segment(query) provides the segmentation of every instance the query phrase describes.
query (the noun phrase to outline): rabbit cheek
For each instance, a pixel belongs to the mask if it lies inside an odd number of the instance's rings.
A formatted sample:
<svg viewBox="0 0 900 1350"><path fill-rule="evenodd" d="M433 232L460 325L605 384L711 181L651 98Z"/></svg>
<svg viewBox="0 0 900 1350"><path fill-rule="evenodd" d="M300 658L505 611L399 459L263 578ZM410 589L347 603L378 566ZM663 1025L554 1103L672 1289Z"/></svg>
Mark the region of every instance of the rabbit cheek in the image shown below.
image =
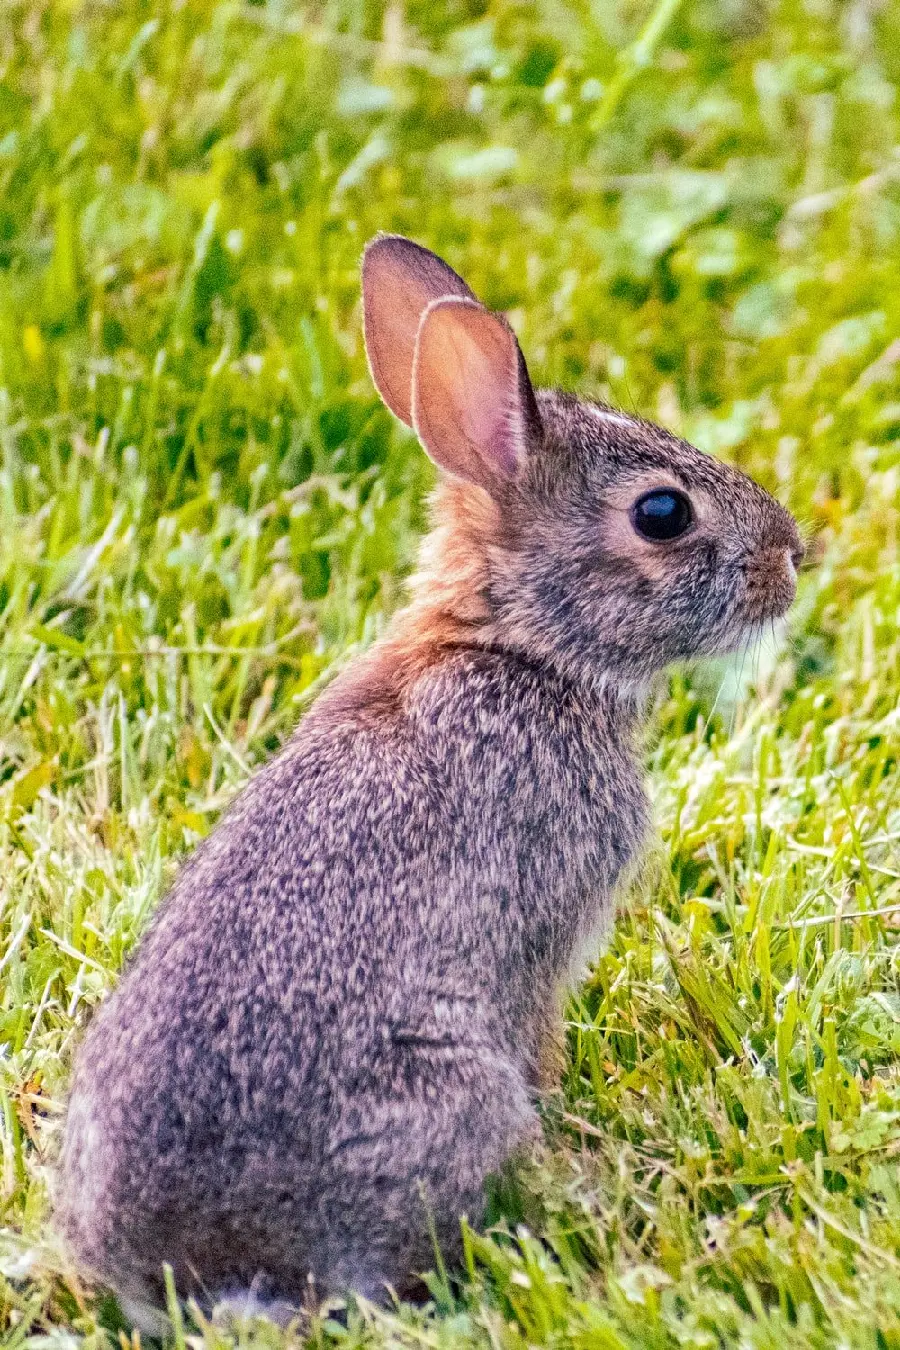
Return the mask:
<svg viewBox="0 0 900 1350"><path fill-rule="evenodd" d="M625 512L610 513L602 523L601 544L606 565L618 573L622 569L632 572L657 586L664 584L671 578L674 564L670 547L642 540L635 532Z"/></svg>

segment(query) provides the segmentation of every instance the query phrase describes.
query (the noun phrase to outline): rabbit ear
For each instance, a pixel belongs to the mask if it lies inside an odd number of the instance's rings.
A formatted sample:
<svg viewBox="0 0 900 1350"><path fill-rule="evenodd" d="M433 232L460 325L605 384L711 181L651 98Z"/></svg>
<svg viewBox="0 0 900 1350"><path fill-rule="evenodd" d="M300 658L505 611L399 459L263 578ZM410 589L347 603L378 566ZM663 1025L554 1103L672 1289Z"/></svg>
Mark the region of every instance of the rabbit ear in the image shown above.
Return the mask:
<svg viewBox="0 0 900 1350"><path fill-rule="evenodd" d="M506 321L469 298L446 298L433 301L423 316L416 343L413 377L412 405L415 430L432 460L450 473L490 490L517 476L540 429L538 409L528 373L514 333Z"/></svg>
<svg viewBox="0 0 900 1350"><path fill-rule="evenodd" d="M365 251L362 266L362 283L365 345L373 380L383 400L393 413L408 425L412 425L411 400L412 374L416 337L422 315L431 302L445 296L475 297L467 285L445 262L428 250L401 236L383 235L370 242Z"/></svg>

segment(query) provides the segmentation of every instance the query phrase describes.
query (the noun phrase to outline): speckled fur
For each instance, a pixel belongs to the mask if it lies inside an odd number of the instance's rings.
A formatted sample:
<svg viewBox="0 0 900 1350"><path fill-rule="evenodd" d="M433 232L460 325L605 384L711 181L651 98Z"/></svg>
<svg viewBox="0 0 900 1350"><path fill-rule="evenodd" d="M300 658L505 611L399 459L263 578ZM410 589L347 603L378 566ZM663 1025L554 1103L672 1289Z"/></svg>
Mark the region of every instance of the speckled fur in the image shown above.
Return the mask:
<svg viewBox="0 0 900 1350"><path fill-rule="evenodd" d="M672 659L726 649L790 603L795 581L784 555L800 548L793 520L755 483L655 427L555 392L538 395L540 422L523 476L491 498L481 487L445 479L409 603L384 639L322 695L284 751L258 774L176 879L116 992L94 1019L77 1060L61 1174L59 1219L80 1262L130 1300L159 1298L161 1263L172 1263L179 1289L210 1296L241 1288L298 1305L309 1291L402 1289L433 1260L426 1206L446 1256L458 1253L459 1217L481 1218L484 1180L536 1132L535 1091L573 961L610 920L612 892L639 852L648 821L636 736L646 682ZM698 503L698 529L665 550L631 540L625 503L648 480L680 483Z"/></svg>

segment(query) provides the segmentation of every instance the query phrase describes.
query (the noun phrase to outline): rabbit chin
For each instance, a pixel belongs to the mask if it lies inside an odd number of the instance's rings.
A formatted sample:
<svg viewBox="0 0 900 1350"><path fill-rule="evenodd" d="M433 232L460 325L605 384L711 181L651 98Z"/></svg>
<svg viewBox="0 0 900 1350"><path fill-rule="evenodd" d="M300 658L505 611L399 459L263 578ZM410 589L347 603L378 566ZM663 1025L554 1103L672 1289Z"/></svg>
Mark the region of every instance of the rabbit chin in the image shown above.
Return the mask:
<svg viewBox="0 0 900 1350"><path fill-rule="evenodd" d="M764 641L771 641L777 649L783 644L787 630L787 618L783 612L763 618L734 623L720 641L712 643L708 655L722 657L748 652Z"/></svg>

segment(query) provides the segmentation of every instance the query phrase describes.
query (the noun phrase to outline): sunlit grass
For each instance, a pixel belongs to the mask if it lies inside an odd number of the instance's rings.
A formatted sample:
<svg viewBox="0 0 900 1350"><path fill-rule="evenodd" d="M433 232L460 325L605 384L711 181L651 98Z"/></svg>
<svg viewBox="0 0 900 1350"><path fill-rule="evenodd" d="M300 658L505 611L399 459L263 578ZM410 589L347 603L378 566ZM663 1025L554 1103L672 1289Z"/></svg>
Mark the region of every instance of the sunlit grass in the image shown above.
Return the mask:
<svg viewBox="0 0 900 1350"><path fill-rule="evenodd" d="M732 667L678 672L661 694L646 747L661 838L569 1015L566 1073L546 1105L546 1147L497 1193L492 1234L470 1236L468 1273L455 1285L435 1274L426 1310L354 1308L308 1329L313 1341L421 1346L900 1347L900 380L900 10L859 0L747 0L596 4L219 4L7 0L0 26L0 1325L10 1347L115 1343L117 1311L81 1285L48 1229L48 1193L74 1039L124 962L173 870L256 765L282 742L321 682L384 624L413 554L430 474L421 452L376 402L362 355L356 266L363 241L379 229L403 230L445 253L490 304L509 310L537 381L580 389L657 419L756 474L803 519L812 545L789 635ZM183 1337L234 1342L186 1313ZM284 1335L259 1326L242 1340L283 1345Z"/></svg>

